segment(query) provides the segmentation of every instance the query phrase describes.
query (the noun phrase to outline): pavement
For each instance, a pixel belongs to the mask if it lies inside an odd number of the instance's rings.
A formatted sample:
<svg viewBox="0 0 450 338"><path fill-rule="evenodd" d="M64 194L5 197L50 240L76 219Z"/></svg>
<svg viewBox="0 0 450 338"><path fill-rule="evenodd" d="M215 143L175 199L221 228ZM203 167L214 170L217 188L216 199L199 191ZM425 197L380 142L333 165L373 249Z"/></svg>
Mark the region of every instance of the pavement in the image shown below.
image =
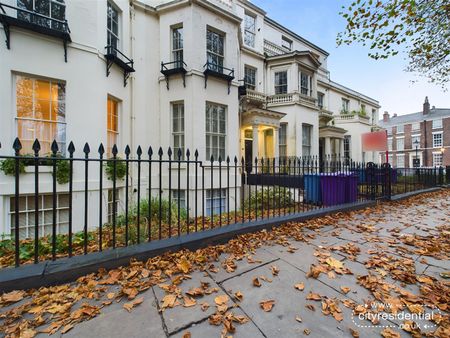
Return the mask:
<svg viewBox="0 0 450 338"><path fill-rule="evenodd" d="M387 337L411 337L410 333L400 327L402 321L397 318L372 322L358 319L355 308L376 302L378 289L362 283L359 277L379 273L379 277L394 291L420 295L425 276L431 277L434 283L448 287L441 292L449 292L449 280L443 278L441 274L450 270L449 252L436 251L425 256L422 246L416 246L408 240L415 236L437 240L443 234L447 236L443 248L449 248L450 197L449 193L418 197L410 201L382 204L375 208L336 215L323 219L316 227L313 222L303 228L296 240L282 234L277 240L271 240L256 248L241 259L235 260L228 254L222 254L213 268L202 271L193 271L178 287L183 295L193 288L207 286L211 292L197 298L194 306L186 307L181 304L168 308L164 303L167 293L162 285L155 285L141 294L145 301L128 312L123 307L124 301L116 302L102 309L102 313L90 320L78 324L64 335L57 333L52 336L95 338L102 337L252 337L381 337L382 332ZM246 323L233 322L234 329L224 330L224 324L214 325L210 319L218 310L216 297L228 294L227 310L221 310L223 315L226 311L239 318L249 318ZM395 278L398 271L388 264L411 268L414 275L421 276L422 282L405 283L403 278ZM312 266L327 266L328 270L315 277L308 275ZM434 321L420 322L422 331L430 332L438 328ZM264 311L260 303L269 300L275 301L270 311ZM428 313L445 312L438 309L427 309ZM236 266L229 268L230 257ZM257 277L260 286L254 286ZM390 331L399 334L390 336ZM236 292L243 296L237 298Z"/></svg>

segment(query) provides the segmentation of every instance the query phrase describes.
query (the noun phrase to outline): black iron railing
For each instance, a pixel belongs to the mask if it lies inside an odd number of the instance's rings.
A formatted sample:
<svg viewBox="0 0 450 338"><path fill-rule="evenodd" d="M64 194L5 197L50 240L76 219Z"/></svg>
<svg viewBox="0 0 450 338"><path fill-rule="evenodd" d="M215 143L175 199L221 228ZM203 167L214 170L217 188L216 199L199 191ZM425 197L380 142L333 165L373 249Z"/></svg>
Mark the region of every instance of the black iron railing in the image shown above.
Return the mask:
<svg viewBox="0 0 450 338"><path fill-rule="evenodd" d="M205 72L209 72L217 76L222 76L228 79L229 78L234 79L234 69L232 69L222 66L224 65L219 65L215 63L207 62L204 66L204 70Z"/></svg>
<svg viewBox="0 0 450 338"><path fill-rule="evenodd" d="M180 60L176 60L176 61L169 62L163 63L165 62L161 62L161 73L165 76L167 89L169 90L169 79L171 75L180 74L182 75L183 82L183 86L186 87L186 81L185 76L187 72L187 65L184 61Z"/></svg>
<svg viewBox="0 0 450 338"><path fill-rule="evenodd" d="M138 146L134 152L127 146L121 154L115 144L108 155L102 143L94 152L87 143L80 151L71 142L66 150L67 157L62 157L57 142L53 142L50 156L42 156L40 143L36 140L30 150L24 150L17 138L12 145L13 155L0 155L0 185L13 188L9 193L2 192L10 211L8 228L0 243L1 267L24 264L80 255L179 236L233 224L243 224L256 221L268 221L288 215L298 215L312 210L389 197L393 195L434 187L446 183L444 168L394 169L389 166L348 161L337 156L299 158L295 157L246 160L236 157L211 157L206 160L201 159L198 150L194 152L159 148L156 152L151 146L145 150Z"/></svg>
<svg viewBox="0 0 450 338"><path fill-rule="evenodd" d="M132 72L135 72L134 65L134 61L128 57L123 53L115 46L111 45L107 45L105 48L106 52L105 53L105 57L107 61L106 66L106 76L109 76L112 65L115 64L123 70L124 74L124 87L126 86L128 78Z"/></svg>
<svg viewBox="0 0 450 338"><path fill-rule="evenodd" d="M13 6L0 2L0 15L5 15L25 22L34 24L38 26L48 28L70 34L70 31L67 20L61 20L45 15L39 13L35 11L31 11L26 9ZM15 15L6 11L5 8L12 9L10 10L15 11Z"/></svg>

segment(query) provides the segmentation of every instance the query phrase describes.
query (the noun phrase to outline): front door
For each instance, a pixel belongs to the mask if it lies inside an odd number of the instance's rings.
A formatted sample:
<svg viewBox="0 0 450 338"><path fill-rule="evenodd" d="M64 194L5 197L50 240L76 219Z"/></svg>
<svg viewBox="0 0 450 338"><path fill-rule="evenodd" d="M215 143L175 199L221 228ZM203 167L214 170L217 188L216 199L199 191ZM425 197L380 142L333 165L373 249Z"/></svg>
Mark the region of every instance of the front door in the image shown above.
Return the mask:
<svg viewBox="0 0 450 338"><path fill-rule="evenodd" d="M245 165L247 173L249 173L252 171L253 153L252 154L253 141L251 140L245 140Z"/></svg>

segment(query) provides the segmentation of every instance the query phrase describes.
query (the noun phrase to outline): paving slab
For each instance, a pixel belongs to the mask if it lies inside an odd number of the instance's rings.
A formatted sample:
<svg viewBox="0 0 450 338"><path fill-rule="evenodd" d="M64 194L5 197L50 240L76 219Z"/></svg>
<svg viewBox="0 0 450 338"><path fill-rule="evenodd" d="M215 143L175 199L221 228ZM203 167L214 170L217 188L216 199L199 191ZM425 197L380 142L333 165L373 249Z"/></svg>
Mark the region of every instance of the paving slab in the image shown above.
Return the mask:
<svg viewBox="0 0 450 338"><path fill-rule="evenodd" d="M196 298L197 303L195 306L187 308L181 305L166 309L161 313L169 334L172 334L184 328L207 319L210 315L214 314L216 310L214 298L225 293L220 288L215 281L203 272L195 272L191 274L192 279L185 280L178 287L180 288L183 295L192 288L200 287L202 282L208 282L210 288L216 288L220 290L218 291L202 297ZM158 286L154 286L154 291L160 307L163 299L166 294L165 291ZM211 306L205 311L201 311L201 304L205 302ZM232 306L232 301L230 300L229 305Z"/></svg>
<svg viewBox="0 0 450 338"><path fill-rule="evenodd" d="M260 248L256 250L255 249L255 253L250 255L251 259L244 258L241 260L235 262L237 266L235 270L229 273L222 267L221 262L222 262L229 257L229 254L222 254L219 258L219 263L214 265L220 270L216 273L211 273L211 277L218 283L235 276L256 268L260 266L269 264L279 259L279 258L268 251Z"/></svg>
<svg viewBox="0 0 450 338"><path fill-rule="evenodd" d="M223 282L223 287L229 292L241 291L245 297L239 305L252 319L263 332L266 337L293 337L304 336L304 329L311 330L310 337L351 337L349 326L359 331L361 337L370 337L379 336L380 328L358 328L352 320L351 311L340 303L344 318L341 323L331 317L321 313L321 303L317 301L307 301L306 297L310 291L330 298L345 299L342 295L320 281L311 278L307 279L304 272L280 260L278 266L280 271L278 276L274 277L272 283L264 283L260 288L253 286L252 277L265 273L265 269L261 268ZM270 312L264 312L259 305L260 301L274 299L276 304ZM305 286L304 291L299 291L294 288L295 283L304 282ZM306 308L306 304L311 304L315 307L315 311ZM297 322L296 317L300 317L302 322Z"/></svg>
<svg viewBox="0 0 450 338"><path fill-rule="evenodd" d="M203 321L203 322L195 324L169 337L182 338L185 333L189 332L192 338L220 337L224 325L217 326L209 324L208 320ZM241 325L235 323L233 324L236 330L234 333L230 334L234 338L263 338L264 336L261 332L252 321L246 323ZM244 312L238 308L230 310L236 315L245 316Z"/></svg>
<svg viewBox="0 0 450 338"><path fill-rule="evenodd" d="M99 337L120 338L125 337L129 338L152 337L167 337L163 328L161 319L157 307L155 298L152 291L150 290L139 296L144 298L144 302L133 309L130 313L122 307L124 302L113 304L105 309L101 314L89 321L78 324L71 331L61 336L66 337L101 338Z"/></svg>
<svg viewBox="0 0 450 338"><path fill-rule="evenodd" d="M263 248L283 260L291 264L306 273L310 270L311 264L316 264L317 260L314 255L315 251L320 250L320 249L310 244L302 242L294 242L291 246L298 249L290 253L288 250L290 248L279 245L267 246ZM345 259L345 257L339 254L333 253L332 254L333 257L339 260Z"/></svg>

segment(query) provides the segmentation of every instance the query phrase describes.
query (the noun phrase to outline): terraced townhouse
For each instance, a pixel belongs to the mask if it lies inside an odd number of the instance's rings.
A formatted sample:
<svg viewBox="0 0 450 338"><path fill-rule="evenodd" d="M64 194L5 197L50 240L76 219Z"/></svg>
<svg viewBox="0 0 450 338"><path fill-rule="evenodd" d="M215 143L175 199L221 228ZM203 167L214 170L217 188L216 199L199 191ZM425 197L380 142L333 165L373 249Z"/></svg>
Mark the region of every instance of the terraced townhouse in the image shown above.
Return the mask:
<svg viewBox="0 0 450 338"><path fill-rule="evenodd" d="M83 157L86 143L90 144L90 156L96 157L99 144L103 143L107 156L111 156L113 146L117 145L121 157L127 144L135 156L138 145L142 145L145 155L150 145L155 151L172 147L173 153L198 150L199 160L244 158L248 164L256 157L267 158L315 156L322 159L329 155L340 155L356 161L380 161L377 153L363 153L361 143L361 134L377 129L379 101L332 81L327 64L328 52L270 18L264 10L245 0L121 0L75 1L53 0L0 0L0 35L6 39L0 47L0 99L2 103L0 131L1 154L12 154L13 141L17 136L22 142L21 154L33 154L32 145L37 137L41 143L41 154L50 154L53 139L57 140L60 154L67 157L67 147L71 140L76 147L74 156ZM0 233L11 234L13 222L13 178L0 173L0 212L2 216ZM51 226L51 172L43 167L40 181L42 229L44 235ZM240 203L238 195L215 186L206 186L207 195L196 197L214 201L214 205L224 205L229 198L233 201L232 208ZM111 182L106 182L102 193L104 213L110 215L114 204L119 211L123 206L124 187L119 184L117 197L114 202ZM26 237L33 226L33 199L22 196L20 202L21 236ZM67 185L58 185L58 232L66 232L68 217ZM73 208L82 207L84 193L83 168L75 168ZM28 169L21 177L21 194L33 193L33 174ZM89 195L93 198L98 195L99 174L94 171L89 177ZM185 200L188 193L194 199L192 186L183 186L177 193ZM98 223L95 203L89 215L89 224L94 226ZM80 228L82 221L74 221L74 226ZM166 172L162 183L168 181Z"/></svg>

